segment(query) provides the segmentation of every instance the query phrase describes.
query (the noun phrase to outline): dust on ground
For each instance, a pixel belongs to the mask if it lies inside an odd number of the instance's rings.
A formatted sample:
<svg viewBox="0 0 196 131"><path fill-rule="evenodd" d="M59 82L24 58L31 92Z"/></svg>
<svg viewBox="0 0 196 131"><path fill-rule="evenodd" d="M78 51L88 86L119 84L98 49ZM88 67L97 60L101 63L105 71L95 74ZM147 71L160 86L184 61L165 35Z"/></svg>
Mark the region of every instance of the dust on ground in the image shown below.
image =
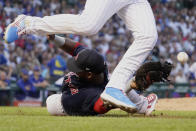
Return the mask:
<svg viewBox="0 0 196 131"><path fill-rule="evenodd" d="M163 99L159 99L157 104L156 105L155 109L158 110L164 110L179 111L196 111L196 97L194 98L177 98Z"/></svg>

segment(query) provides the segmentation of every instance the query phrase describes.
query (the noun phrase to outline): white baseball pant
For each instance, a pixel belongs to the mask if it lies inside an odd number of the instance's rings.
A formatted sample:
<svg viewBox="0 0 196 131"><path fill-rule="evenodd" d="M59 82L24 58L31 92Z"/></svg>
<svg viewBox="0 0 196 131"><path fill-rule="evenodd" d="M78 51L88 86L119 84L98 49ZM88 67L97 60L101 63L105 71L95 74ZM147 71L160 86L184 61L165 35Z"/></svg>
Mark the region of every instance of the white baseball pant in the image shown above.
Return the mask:
<svg viewBox="0 0 196 131"><path fill-rule="evenodd" d="M134 41L127 51L124 56L115 69L107 86L108 87L112 87L121 89L126 92L126 84L135 71L138 69L153 48L157 40L157 32L154 18L152 10L147 0L87 0L84 11L80 15L64 14L56 15L52 16L48 16L41 18L28 16L26 19L26 23L28 23L26 30L27 33L32 34L44 34L42 35L51 34L67 34L90 35L96 34L103 26L110 17L117 13L119 16L125 23L128 29L133 33Z"/></svg>

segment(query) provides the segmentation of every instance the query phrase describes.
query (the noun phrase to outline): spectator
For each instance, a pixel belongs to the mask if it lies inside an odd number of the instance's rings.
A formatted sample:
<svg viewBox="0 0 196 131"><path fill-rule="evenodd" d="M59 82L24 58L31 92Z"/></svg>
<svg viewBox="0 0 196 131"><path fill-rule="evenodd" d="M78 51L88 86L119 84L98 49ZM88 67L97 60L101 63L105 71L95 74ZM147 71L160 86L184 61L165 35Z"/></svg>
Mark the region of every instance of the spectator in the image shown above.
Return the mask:
<svg viewBox="0 0 196 131"><path fill-rule="evenodd" d="M0 87L2 88L6 88L6 85L7 87L10 83L9 77L7 76L6 72L2 71L0 71Z"/></svg>
<svg viewBox="0 0 196 131"><path fill-rule="evenodd" d="M190 67L190 73L192 74L193 78L196 78L196 62L194 62Z"/></svg>
<svg viewBox="0 0 196 131"><path fill-rule="evenodd" d="M21 63L19 64L17 64L16 69L16 74L18 75L17 78L19 78L22 71L22 69L30 70L30 67L27 59L26 58L22 58Z"/></svg>
<svg viewBox="0 0 196 131"><path fill-rule="evenodd" d="M4 45L0 43L0 69L7 70L8 70L7 66L7 62L8 62L6 57L5 56L4 49Z"/></svg>
<svg viewBox="0 0 196 131"><path fill-rule="evenodd" d="M17 85L19 89L18 92L17 90L15 95L17 100L25 100L26 97L39 98L39 90L37 90L37 89L33 84L33 83L29 78L28 70L24 69L22 69L21 78L17 81Z"/></svg>
<svg viewBox="0 0 196 131"><path fill-rule="evenodd" d="M183 74L182 70L179 70L179 71L176 77L175 82L178 83L187 83L188 81L188 80L185 74Z"/></svg>
<svg viewBox="0 0 196 131"><path fill-rule="evenodd" d="M40 74L40 68L37 66L35 66L33 72L33 73L30 78L30 79L33 83L33 85L37 88L46 88L48 86L48 82L45 80L44 79Z"/></svg>
<svg viewBox="0 0 196 131"><path fill-rule="evenodd" d="M7 76L6 72L2 71L0 71L0 105L6 106L4 105L9 105L9 90L3 90L6 89L7 85L8 87L10 83L10 81Z"/></svg>
<svg viewBox="0 0 196 131"><path fill-rule="evenodd" d="M57 80L64 75L66 68L66 63L62 56L60 55L55 55L55 57L50 60L48 64L49 69L50 73L50 82L53 83Z"/></svg>
<svg viewBox="0 0 196 131"><path fill-rule="evenodd" d="M196 87L196 62L195 62L191 65L190 70L189 78L191 86L192 87Z"/></svg>

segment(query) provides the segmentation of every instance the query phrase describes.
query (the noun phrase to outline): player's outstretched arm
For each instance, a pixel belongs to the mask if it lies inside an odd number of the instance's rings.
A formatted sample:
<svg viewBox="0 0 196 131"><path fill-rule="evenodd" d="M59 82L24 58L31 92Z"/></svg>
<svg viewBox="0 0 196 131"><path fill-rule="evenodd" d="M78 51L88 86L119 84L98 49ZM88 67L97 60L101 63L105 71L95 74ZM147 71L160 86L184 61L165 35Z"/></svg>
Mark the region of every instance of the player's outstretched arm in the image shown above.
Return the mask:
<svg viewBox="0 0 196 131"><path fill-rule="evenodd" d="M74 53L74 51L77 47L82 46L82 44L71 39L63 37L61 37L57 35L48 35L48 40L50 40L54 42L56 46L57 46L67 53L68 53L73 56L78 55Z"/></svg>

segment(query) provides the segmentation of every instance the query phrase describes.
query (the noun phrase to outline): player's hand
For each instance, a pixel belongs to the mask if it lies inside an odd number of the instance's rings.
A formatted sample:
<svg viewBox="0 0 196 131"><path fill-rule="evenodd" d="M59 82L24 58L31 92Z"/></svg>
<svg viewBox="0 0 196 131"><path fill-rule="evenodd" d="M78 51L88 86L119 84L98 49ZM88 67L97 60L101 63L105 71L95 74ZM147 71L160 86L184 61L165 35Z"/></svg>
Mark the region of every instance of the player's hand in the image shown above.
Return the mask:
<svg viewBox="0 0 196 131"><path fill-rule="evenodd" d="M53 34L51 35L47 35L47 39L50 40L54 40L55 39L55 35Z"/></svg>
<svg viewBox="0 0 196 131"><path fill-rule="evenodd" d="M137 86L135 80L132 80L130 84L130 86L132 89L136 89L137 91Z"/></svg>

